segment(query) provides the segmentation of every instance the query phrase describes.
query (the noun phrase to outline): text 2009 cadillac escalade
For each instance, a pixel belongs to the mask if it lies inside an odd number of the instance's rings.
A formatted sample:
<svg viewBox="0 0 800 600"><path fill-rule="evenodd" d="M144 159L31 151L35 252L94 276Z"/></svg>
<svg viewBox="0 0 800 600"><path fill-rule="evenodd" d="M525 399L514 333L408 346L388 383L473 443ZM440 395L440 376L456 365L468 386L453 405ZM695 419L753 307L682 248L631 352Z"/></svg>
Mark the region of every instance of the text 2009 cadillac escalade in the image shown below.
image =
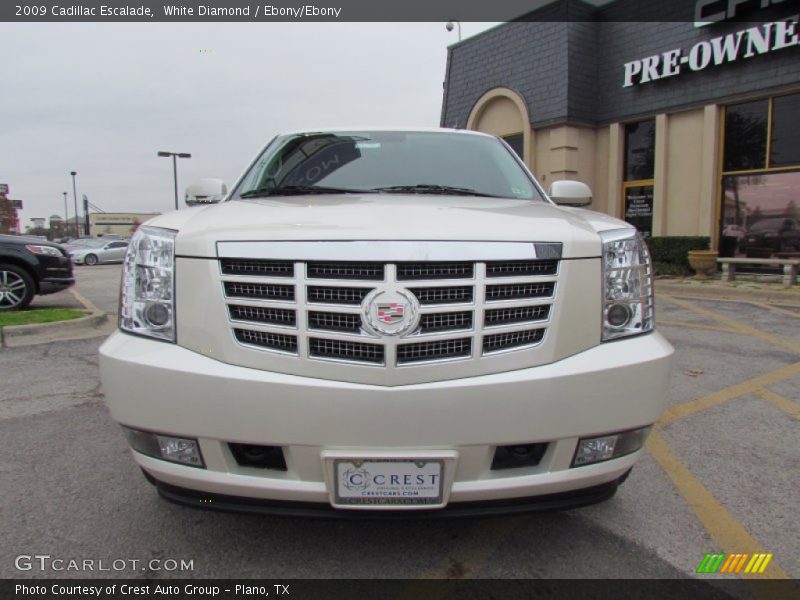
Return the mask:
<svg viewBox="0 0 800 600"><path fill-rule="evenodd" d="M660 415L667 392L673 349L654 329L652 270L646 246L635 230L622 221L577 207L591 201L588 187L576 182L556 182L549 198L509 147L495 137L471 132L352 130L295 133L276 137L253 162L223 202L159 216L140 228L130 244L123 270L119 328L101 347L101 374L111 414L124 428L138 464L164 497L191 505L248 511L365 516L363 511L424 514L466 514L583 505L610 497L638 459L650 428Z"/></svg>

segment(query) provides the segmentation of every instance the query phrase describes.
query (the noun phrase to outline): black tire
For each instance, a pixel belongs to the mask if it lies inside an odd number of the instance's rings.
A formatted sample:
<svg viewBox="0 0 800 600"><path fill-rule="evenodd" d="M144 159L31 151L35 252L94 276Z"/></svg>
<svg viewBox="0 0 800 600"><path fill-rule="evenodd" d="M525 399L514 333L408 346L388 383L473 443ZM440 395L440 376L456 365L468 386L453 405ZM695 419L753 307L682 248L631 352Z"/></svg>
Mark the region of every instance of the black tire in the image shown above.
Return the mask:
<svg viewBox="0 0 800 600"><path fill-rule="evenodd" d="M88 254L84 259L85 264L89 266L93 266L98 264L99 261L97 256L93 254Z"/></svg>
<svg viewBox="0 0 800 600"><path fill-rule="evenodd" d="M0 310L4 311L9 310L18 310L27 307L31 302L35 294L35 284L28 272L21 268L10 264L0 263Z"/></svg>

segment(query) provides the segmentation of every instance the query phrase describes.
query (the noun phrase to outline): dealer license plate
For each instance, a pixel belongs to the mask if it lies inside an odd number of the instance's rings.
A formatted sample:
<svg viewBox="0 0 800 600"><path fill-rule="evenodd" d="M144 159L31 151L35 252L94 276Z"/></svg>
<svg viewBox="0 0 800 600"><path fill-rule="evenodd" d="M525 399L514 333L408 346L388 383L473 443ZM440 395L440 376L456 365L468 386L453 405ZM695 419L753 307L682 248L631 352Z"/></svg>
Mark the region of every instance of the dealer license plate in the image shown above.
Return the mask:
<svg viewBox="0 0 800 600"><path fill-rule="evenodd" d="M335 485L335 505L382 505L386 506L443 505L443 460L377 459L354 460L348 459L336 459L334 463Z"/></svg>

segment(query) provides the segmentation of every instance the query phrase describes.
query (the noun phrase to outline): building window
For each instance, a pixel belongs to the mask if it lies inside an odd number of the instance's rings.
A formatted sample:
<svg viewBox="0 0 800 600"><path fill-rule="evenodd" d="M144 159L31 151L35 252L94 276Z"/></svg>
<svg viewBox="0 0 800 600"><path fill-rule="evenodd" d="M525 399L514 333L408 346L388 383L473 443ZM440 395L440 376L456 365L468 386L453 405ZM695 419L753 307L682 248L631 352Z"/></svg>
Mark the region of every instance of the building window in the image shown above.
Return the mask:
<svg viewBox="0 0 800 600"><path fill-rule="evenodd" d="M522 132L521 133L502 136L502 139L511 147L521 160L524 160L524 136Z"/></svg>
<svg viewBox="0 0 800 600"><path fill-rule="evenodd" d="M724 171L734 171L766 168L767 131L768 123L769 103L768 99L727 107L725 117L725 126Z"/></svg>
<svg viewBox="0 0 800 600"><path fill-rule="evenodd" d="M722 204L720 214L720 255L756 258L800 256L800 145L800 94L797 93L726 107L724 123L724 149L722 183Z"/></svg>
<svg viewBox="0 0 800 600"><path fill-rule="evenodd" d="M800 165L800 94L794 94L774 98L772 114L772 128L769 163L770 167L782 167L794 165Z"/></svg>
<svg viewBox="0 0 800 600"><path fill-rule="evenodd" d="M625 129L625 181L631 181L652 180L654 176L655 123L655 119L626 124Z"/></svg>
<svg viewBox="0 0 800 600"><path fill-rule="evenodd" d="M652 233L653 199L654 189L655 139L655 119L625 124L624 174L623 193L624 217L627 222L635 226L644 237L650 237Z"/></svg>

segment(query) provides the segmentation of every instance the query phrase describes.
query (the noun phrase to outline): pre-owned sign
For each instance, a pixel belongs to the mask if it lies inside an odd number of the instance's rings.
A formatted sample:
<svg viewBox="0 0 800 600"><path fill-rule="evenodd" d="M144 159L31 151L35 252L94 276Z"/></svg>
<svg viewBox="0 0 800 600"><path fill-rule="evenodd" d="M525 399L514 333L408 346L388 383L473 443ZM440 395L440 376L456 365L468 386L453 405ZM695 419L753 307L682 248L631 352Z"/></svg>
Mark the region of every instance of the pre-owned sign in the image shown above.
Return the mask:
<svg viewBox="0 0 800 600"><path fill-rule="evenodd" d="M637 84L643 84L679 75L687 69L691 72L701 71L711 66L717 66L770 53L777 51L800 46L800 30L796 16L790 19L763 24L698 42L687 51L679 48L625 63L623 87L630 87Z"/></svg>

